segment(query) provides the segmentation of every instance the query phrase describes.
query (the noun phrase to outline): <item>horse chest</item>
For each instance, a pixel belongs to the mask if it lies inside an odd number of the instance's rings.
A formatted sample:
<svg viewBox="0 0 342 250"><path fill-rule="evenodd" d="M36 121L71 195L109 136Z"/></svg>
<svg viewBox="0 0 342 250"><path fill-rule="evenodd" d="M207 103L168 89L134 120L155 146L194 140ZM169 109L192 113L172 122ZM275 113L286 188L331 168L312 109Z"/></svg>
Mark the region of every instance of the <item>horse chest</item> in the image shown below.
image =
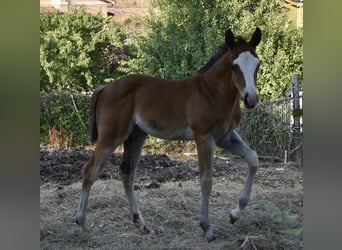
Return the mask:
<svg viewBox="0 0 342 250"><path fill-rule="evenodd" d="M227 118L213 126L213 130L212 128L214 138L220 138L223 136L228 134L238 126L240 120L232 117L228 118Z"/></svg>

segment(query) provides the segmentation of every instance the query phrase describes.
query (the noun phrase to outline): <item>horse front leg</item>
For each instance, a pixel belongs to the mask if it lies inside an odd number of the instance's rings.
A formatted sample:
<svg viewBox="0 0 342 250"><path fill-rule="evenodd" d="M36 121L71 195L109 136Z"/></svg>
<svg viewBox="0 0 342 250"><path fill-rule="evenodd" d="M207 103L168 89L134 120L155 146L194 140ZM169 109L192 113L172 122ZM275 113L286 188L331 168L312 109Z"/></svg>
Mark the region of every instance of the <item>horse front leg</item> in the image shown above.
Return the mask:
<svg viewBox="0 0 342 250"><path fill-rule="evenodd" d="M202 137L202 136L195 139L198 155L198 161L200 173L201 197L201 214L200 225L204 232L205 237L208 242L215 240L215 236L212 231L209 216L209 200L212 188L212 160L213 156L214 142L213 138L209 137Z"/></svg>
<svg viewBox="0 0 342 250"><path fill-rule="evenodd" d="M250 149L247 144L243 141L237 132L234 129L228 136L224 138L217 142L217 146L228 150L232 153L240 156L246 159L248 166L248 172L246 181L242 192L240 196L239 201L237 205L230 213L229 219L232 224L238 219L240 215L242 210L246 207L249 201L253 183L256 172L259 166L259 161L256 152Z"/></svg>

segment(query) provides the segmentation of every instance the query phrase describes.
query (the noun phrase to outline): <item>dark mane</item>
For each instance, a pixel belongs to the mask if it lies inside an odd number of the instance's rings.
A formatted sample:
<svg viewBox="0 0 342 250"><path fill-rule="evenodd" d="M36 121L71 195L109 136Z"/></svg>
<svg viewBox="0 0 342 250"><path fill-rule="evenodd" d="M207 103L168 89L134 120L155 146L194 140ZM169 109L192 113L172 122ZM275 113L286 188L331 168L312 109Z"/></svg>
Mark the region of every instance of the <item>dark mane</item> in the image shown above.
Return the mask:
<svg viewBox="0 0 342 250"><path fill-rule="evenodd" d="M198 73L202 73L206 72L209 68L217 62L221 56L225 54L228 50L228 46L224 43L225 44L220 45L217 50L216 54L212 56L208 62L200 69L196 72Z"/></svg>
<svg viewBox="0 0 342 250"><path fill-rule="evenodd" d="M198 73L202 73L206 72L209 68L217 62L221 56L225 54L228 50L229 49L226 43L224 43L218 47L216 54L212 56L208 62L201 68L196 72ZM238 44L247 44L247 42L243 37L239 36L238 35L235 39L235 43Z"/></svg>

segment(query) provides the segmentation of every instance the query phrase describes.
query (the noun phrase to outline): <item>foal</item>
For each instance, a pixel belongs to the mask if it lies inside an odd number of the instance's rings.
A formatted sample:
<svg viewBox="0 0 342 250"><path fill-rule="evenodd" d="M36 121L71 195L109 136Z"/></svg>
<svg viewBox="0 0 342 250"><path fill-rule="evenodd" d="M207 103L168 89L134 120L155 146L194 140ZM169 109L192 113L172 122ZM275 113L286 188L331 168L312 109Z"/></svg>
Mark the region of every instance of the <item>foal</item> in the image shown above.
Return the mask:
<svg viewBox="0 0 342 250"><path fill-rule="evenodd" d="M248 42L240 38L236 39L230 29L225 32L225 42L229 49L206 71L181 80L168 80L145 75L128 75L107 85L98 87L94 92L91 101L90 116L91 142L97 143L93 156L84 168L82 190L76 215L76 223L84 229L87 204L91 187L101 172L107 160L116 147L123 143L124 151L120 169L124 189L128 199L134 222L146 232L151 231L147 226L139 209L133 188L133 184L143 144L148 134L157 137L170 140L194 140L197 146L198 160L200 172L201 198L202 203L200 224L203 229L207 242L215 239L209 219L209 199L212 187L212 159L215 145L230 151L245 158L249 168L246 182L237 205L230 213L229 219L233 224L239 217L241 210L245 208L249 200L254 177L259 165L257 154L246 145L234 129L238 126L242 113L240 106L240 98L247 108L253 108L257 105L256 80L260 62L255 50L261 39L261 30L257 28Z"/></svg>

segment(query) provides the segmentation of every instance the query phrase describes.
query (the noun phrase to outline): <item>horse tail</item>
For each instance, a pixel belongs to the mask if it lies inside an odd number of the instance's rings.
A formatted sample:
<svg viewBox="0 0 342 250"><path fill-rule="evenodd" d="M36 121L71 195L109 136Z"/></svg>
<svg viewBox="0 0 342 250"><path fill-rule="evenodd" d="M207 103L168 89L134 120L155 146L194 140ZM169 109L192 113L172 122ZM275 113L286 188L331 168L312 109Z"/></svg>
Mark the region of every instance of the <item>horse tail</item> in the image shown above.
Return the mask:
<svg viewBox="0 0 342 250"><path fill-rule="evenodd" d="M99 85L101 86L97 87L92 95L91 100L89 116L89 122L90 140L93 145L97 140L98 138L98 130L96 118L96 112L99 98L104 89L107 85Z"/></svg>

